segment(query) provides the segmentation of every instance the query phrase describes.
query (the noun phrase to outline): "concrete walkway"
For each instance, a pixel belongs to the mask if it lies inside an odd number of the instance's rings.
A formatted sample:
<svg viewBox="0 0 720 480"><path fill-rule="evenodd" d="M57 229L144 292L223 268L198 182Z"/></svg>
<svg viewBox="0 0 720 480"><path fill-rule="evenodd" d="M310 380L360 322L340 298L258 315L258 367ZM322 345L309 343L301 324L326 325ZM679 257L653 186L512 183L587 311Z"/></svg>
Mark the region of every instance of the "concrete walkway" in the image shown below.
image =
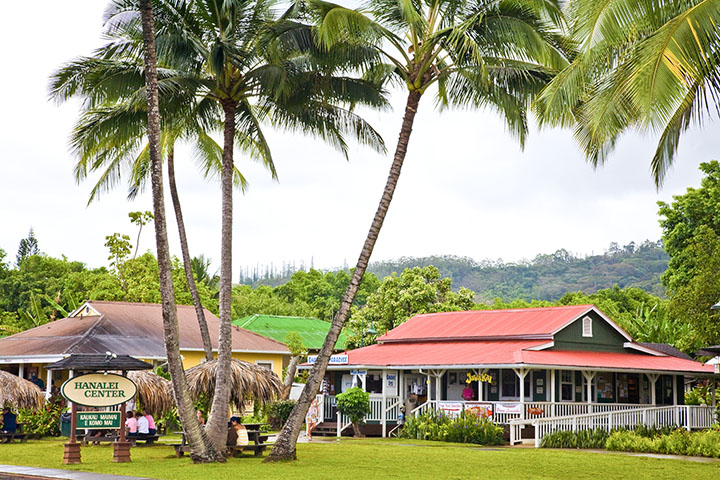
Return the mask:
<svg viewBox="0 0 720 480"><path fill-rule="evenodd" d="M101 474L88 472L34 467L7 465L0 465L0 479L9 478L48 479L88 480L154 480L147 477L137 477L117 475Z"/></svg>

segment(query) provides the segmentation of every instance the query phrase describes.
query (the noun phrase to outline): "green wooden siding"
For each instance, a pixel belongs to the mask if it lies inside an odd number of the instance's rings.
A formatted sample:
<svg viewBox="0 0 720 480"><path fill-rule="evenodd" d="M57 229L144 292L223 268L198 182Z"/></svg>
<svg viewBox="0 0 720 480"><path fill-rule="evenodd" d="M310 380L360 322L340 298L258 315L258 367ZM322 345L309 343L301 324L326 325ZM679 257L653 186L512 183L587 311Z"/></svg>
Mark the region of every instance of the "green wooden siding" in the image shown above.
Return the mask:
<svg viewBox="0 0 720 480"><path fill-rule="evenodd" d="M495 383L488 384L488 388L487 393L488 391L487 401L498 401L499 399L500 377L500 373L498 369L493 369L488 372L495 379ZM495 392L493 394L493 388L495 388Z"/></svg>
<svg viewBox="0 0 720 480"><path fill-rule="evenodd" d="M626 349L622 346L627 340L595 312L589 312L588 314L592 319L592 337L582 337L582 325L584 316L578 319L554 335L554 345L553 350L570 350L616 352L631 353L632 351Z"/></svg>

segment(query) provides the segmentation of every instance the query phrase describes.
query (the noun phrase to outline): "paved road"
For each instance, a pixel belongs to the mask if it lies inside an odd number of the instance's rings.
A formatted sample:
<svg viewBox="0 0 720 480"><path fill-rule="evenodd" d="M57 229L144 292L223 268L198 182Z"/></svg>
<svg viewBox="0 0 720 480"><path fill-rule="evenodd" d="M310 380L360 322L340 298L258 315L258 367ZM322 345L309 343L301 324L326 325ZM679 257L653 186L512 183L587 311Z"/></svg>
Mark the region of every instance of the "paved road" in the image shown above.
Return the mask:
<svg viewBox="0 0 720 480"><path fill-rule="evenodd" d="M39 479L37 480L52 479L83 480L154 480L147 477L137 477L116 475L102 474L87 472L22 466L4 465L0 465L0 480L9 479Z"/></svg>

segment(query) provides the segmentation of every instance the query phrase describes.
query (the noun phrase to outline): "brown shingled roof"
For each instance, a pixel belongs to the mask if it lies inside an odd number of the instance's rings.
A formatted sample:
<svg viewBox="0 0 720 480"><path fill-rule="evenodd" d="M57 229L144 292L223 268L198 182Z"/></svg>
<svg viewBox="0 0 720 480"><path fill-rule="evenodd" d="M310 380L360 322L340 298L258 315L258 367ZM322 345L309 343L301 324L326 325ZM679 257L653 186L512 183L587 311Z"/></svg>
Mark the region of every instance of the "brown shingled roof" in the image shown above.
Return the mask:
<svg viewBox="0 0 720 480"><path fill-rule="evenodd" d="M99 301L89 301L89 305L101 315L77 316L59 320L4 338L0 340L0 356L19 356L82 353L104 353L108 351L118 354L149 357L165 357L161 304ZM234 351L290 353L284 344L243 329L232 326L232 342ZM177 305L181 350L202 350L203 347L194 307ZM217 348L219 319L209 311L204 310L213 347Z"/></svg>

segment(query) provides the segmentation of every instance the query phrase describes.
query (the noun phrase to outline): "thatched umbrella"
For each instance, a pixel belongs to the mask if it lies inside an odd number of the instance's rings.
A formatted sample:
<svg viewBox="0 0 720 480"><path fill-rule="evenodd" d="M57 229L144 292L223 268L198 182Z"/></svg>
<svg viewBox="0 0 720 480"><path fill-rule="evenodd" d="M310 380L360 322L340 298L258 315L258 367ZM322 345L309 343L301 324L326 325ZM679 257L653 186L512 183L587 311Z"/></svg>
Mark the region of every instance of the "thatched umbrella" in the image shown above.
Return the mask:
<svg viewBox="0 0 720 480"><path fill-rule="evenodd" d="M137 399L141 405L156 417L160 417L166 412L172 410L175 406L175 401L171 382L168 380L150 371L130 371L127 375L137 385Z"/></svg>
<svg viewBox="0 0 720 480"><path fill-rule="evenodd" d="M246 399L251 398L261 403L266 403L280 396L282 389L282 383L275 373L263 367L235 359L231 360L231 403L239 410L243 410ZM217 367L217 360L213 360L202 363L187 370L186 373L189 389L194 398L198 398L202 394L212 398L215 387L215 379Z"/></svg>
<svg viewBox="0 0 720 480"><path fill-rule="evenodd" d="M44 393L38 386L31 382L8 372L0 370L0 407L4 406L8 404L18 408L40 408L43 404L45 400Z"/></svg>

